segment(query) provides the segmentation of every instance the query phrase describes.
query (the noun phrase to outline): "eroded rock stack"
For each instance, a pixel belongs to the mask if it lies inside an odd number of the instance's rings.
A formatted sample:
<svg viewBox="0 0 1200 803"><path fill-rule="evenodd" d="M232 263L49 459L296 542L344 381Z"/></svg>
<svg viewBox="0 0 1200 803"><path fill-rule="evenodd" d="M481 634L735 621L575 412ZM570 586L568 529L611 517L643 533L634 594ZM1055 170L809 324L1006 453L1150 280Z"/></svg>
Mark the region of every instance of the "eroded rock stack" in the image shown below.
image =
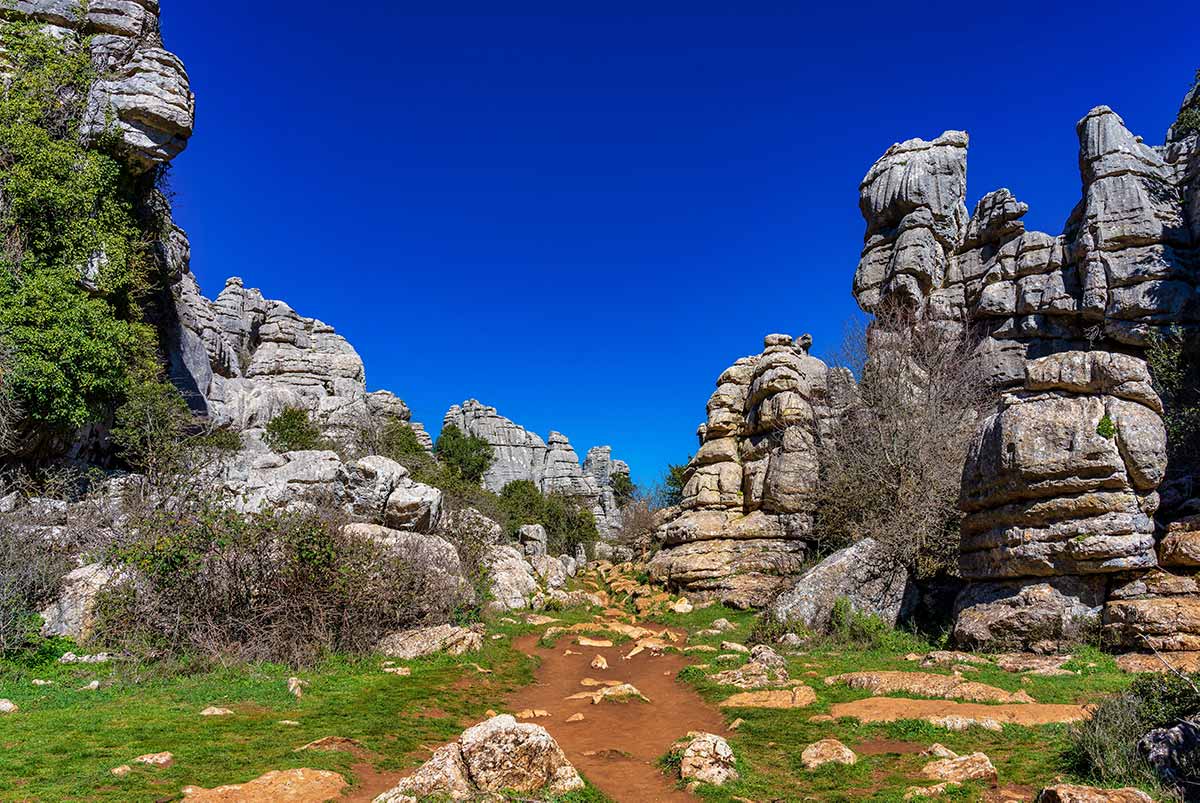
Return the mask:
<svg viewBox="0 0 1200 803"><path fill-rule="evenodd" d="M1156 566L1154 516L1159 504L1157 488L1166 470L1166 434L1160 415L1162 408L1143 360L1119 353L1067 351L1027 362L1024 389L1003 394L994 413L981 422L964 469L960 570L971 584L957 602L956 640L966 645L1057 648L1058 643L1080 638L1098 622L1109 579Z"/></svg>
<svg viewBox="0 0 1200 803"><path fill-rule="evenodd" d="M486 489L499 493L510 482L521 480L532 482L542 492L575 498L593 512L602 537L610 535L621 526L621 516L613 490L613 478L618 474L629 475L628 464L611 458L611 446L602 446L591 449L583 466L568 438L560 432L550 432L546 440L499 414L496 409L472 399L450 408L443 419L443 426L454 426L469 435L483 439L493 447L494 461L481 482Z"/></svg>
<svg viewBox="0 0 1200 803"><path fill-rule="evenodd" d="M969 217L965 207L967 135L953 130L932 141L910 140L891 147L866 175L859 190L868 231L853 287L860 306L869 313L899 301L943 326L971 328L980 364L1002 395L993 414L981 421L963 476L962 573L970 582L957 601L957 640L980 647L1048 647L1097 627L1103 610L1109 637L1131 648L1148 632L1172 649L1192 638L1167 636L1167 632L1196 633L1194 581L1156 568L1169 545L1155 545L1155 517L1167 463L1161 405L1141 354L1159 328L1200 322L1196 288L1200 271L1200 164L1197 135L1172 130L1164 146L1148 147L1107 106L1092 109L1078 124L1083 197L1059 236L1025 230L1021 219L1029 208L1004 188L983 196Z"/></svg>
<svg viewBox="0 0 1200 803"><path fill-rule="evenodd" d="M765 338L763 354L742 358L722 373L707 406L707 421L699 427L700 450L688 465L680 516L659 528L664 547L649 564L652 575L691 593L713 596L736 606L762 606L785 581L798 573L806 552L806 540L812 536L819 463L818 445L834 409L829 389L838 387L841 375L808 353L812 338L773 334Z"/></svg>

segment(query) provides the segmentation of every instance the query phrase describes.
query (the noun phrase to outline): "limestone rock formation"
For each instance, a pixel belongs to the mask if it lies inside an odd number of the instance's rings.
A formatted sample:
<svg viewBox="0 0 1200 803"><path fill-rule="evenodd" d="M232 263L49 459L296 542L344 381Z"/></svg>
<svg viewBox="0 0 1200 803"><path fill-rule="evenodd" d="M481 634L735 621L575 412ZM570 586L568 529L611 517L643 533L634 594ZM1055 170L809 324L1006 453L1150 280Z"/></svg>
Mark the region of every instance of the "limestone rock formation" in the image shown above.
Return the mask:
<svg viewBox="0 0 1200 803"><path fill-rule="evenodd" d="M472 399L450 408L443 419L443 426L455 426L466 434L480 438L492 446L495 460L482 479L483 487L498 493L510 482L521 480L532 482L541 492L574 498L594 513L601 536L605 537L620 527L621 519L612 484L615 474L629 475L628 464L612 459L610 446L592 447L582 467L576 452L565 434L551 431L546 440L498 414L497 410Z"/></svg>
<svg viewBox="0 0 1200 803"><path fill-rule="evenodd" d="M1153 517L1159 504L1156 490L1166 470L1166 434L1160 415L1162 405L1153 390L1144 360L1118 353L1066 351L1027 362L1024 388L1003 394L994 413L982 421L970 449L963 477L960 572L976 584L959 598L956 637L965 644L1021 647L1073 638L1095 618L1104 594L1104 580L1089 578L1151 568L1157 564Z"/></svg>
<svg viewBox="0 0 1200 803"><path fill-rule="evenodd" d="M82 131L85 137L97 138L112 127L119 136L129 166L144 171L168 162L185 149L194 127L195 101L184 65L177 56L164 48L159 25L159 0L92 0L86 4L77 0L16 0L6 13L42 22L56 37L86 37L97 76L89 89Z"/></svg>
<svg viewBox="0 0 1200 803"><path fill-rule="evenodd" d="M1174 133L1164 146L1150 147L1132 134L1113 110L1100 105L1078 123L1083 196L1059 236L1026 230L1021 219L1029 209L1004 188L983 196L970 217L965 213L967 134L951 131L929 142L917 139L895 145L869 170L860 187L860 204L867 226L864 247L854 281L855 297L868 312L889 301L904 301L929 310L934 319L956 324L968 322L982 329L978 352L999 384L1021 385L1024 359L1099 344L1115 349L1143 346L1157 327L1175 324L1194 325L1200 318L1196 295L1200 217L1196 215L1197 137Z"/></svg>
<svg viewBox="0 0 1200 803"><path fill-rule="evenodd" d="M173 377L188 393L193 407L219 422L253 433L261 431L286 406L308 410L329 438L350 442L369 421L393 418L409 423L427 449L432 441L421 425L411 422L411 413L403 401L386 391L366 392L364 363L349 342L320 320L300 316L286 302L266 300L260 291L246 288L240 278L231 278L214 301L203 298L186 263L186 249L181 249L178 268L179 279L173 289L179 324L172 329Z"/></svg>
<svg viewBox="0 0 1200 803"><path fill-rule="evenodd" d="M782 584L799 572L806 552L805 540L812 536L821 437L826 436L845 377L808 353L812 338L773 334L765 339L763 354L741 359L721 374L707 407L708 419L699 429L700 449L687 468L680 516L659 527L663 548L650 563L651 575L689 592L712 596L734 605L762 606Z"/></svg>
<svg viewBox="0 0 1200 803"><path fill-rule="evenodd" d="M912 140L895 145L869 170L860 187L861 210L868 226L853 289L861 308L871 313L897 301L921 311L944 327L967 327L977 338L976 357L1002 395L993 413L981 422L963 473L962 575L970 581L956 603L956 639L972 646L1050 649L1093 628L1103 611L1109 637L1127 646L1148 637L1153 645L1190 644L1194 638L1191 543L1181 530L1156 548L1154 522L1167 463L1161 410L1142 353L1159 328L1200 324L1200 217L1197 213L1200 136L1172 129L1164 146L1146 146L1108 106L1092 109L1077 125L1083 196L1058 236L1025 230L1022 218L1029 208L1004 188L988 194L966 215L966 134L950 131L932 141ZM1172 573L1151 569L1170 560Z"/></svg>

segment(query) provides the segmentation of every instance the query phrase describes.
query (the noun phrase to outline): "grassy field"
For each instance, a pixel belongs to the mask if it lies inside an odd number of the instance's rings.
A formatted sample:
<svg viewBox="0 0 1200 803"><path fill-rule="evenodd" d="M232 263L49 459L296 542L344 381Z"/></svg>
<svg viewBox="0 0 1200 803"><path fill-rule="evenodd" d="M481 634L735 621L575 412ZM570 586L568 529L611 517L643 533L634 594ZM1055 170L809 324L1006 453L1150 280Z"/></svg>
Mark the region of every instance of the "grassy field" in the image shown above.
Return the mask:
<svg viewBox="0 0 1200 803"><path fill-rule="evenodd" d="M21 712L0 719L0 800L171 800L184 785L214 786L245 781L271 770L304 766L339 771L353 782L355 757L340 752L296 752L296 747L329 735L360 740L376 772L400 772L417 765L431 748L455 738L465 726L481 720L488 709L503 710L505 695L532 680L535 661L512 648L513 638L538 629L510 620L490 621L482 652L457 658L439 657L395 664L412 668L408 678L382 672L384 659L334 657L304 672L271 664L189 672L119 663L61 666L52 650L41 663L0 663L0 696L18 703ZM1066 725L1027 728L1007 725L999 734L978 727L954 733L917 720L865 725L849 719L813 723L809 718L827 712L831 704L868 697L867 692L822 682L829 674L876 669L945 672L949 669L922 669L903 655L931 648L912 635L892 633L887 644L873 649L850 649L826 642L787 656L790 673L816 690L816 704L797 710L738 709L726 711L726 721L745 720L730 739L743 778L723 788L701 788L698 794L709 800L794 801L901 800L906 787L920 784L919 768L928 760L915 751L939 742L960 753L983 751L998 768L1001 788L1031 796L1044 785L1071 778ZM1084 649L1066 666L1079 674L1065 677L1026 677L984 665L969 678L1010 691L1024 689L1040 703L1087 703L1124 688L1131 681L1107 655ZM755 621L752 614L714 605L685 615L669 613L653 618L657 622L689 629L693 645L747 640ZM838 738L861 755L857 765L806 770L799 761L804 746L826 737ZM688 667L678 676L714 705L732 691L707 679L710 673L744 663L745 657L707 669ZM176 764L163 770L139 767L122 779L109 771L143 753L172 751ZM953 791L948 799L985 800L986 790L969 784ZM736 628L719 636L695 636L718 618L729 619ZM566 625L592 619L596 611L553 612ZM300 700L288 693L287 678L295 674L310 683ZM202 717L198 713L208 705L233 709L234 716ZM591 788L570 799L598 801L605 797ZM94 679L102 683L96 692L79 689ZM54 682L49 686L32 686L34 677Z"/></svg>

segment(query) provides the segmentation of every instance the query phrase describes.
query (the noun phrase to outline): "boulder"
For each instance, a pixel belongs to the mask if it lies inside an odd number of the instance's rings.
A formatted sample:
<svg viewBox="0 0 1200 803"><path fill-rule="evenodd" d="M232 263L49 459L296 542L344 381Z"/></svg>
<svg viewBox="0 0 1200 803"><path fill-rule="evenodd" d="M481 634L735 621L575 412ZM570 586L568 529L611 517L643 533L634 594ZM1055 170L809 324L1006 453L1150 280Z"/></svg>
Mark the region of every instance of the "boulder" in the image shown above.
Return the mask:
<svg viewBox="0 0 1200 803"><path fill-rule="evenodd" d="M1037 798L1037 803L1152 803L1153 799L1146 792L1130 787L1116 789L1092 787L1072 784L1058 784L1041 790Z"/></svg>
<svg viewBox="0 0 1200 803"><path fill-rule="evenodd" d="M955 643L970 649L995 650L1031 650L1037 652L1057 652L1062 648L1077 643L1100 624L1106 587L1102 577L1084 578L1066 577L1043 580L976 583L964 589L955 602L955 623L952 636Z"/></svg>
<svg viewBox="0 0 1200 803"><path fill-rule="evenodd" d="M522 547L523 553L532 560L547 554L548 535L543 525L537 524L519 526L518 533L518 540Z"/></svg>
<svg viewBox="0 0 1200 803"><path fill-rule="evenodd" d="M848 599L852 610L875 616L893 627L911 610L916 600L915 588L905 567L894 565L872 539L865 539L831 555L801 576L772 602L769 613L778 621L822 633L828 628L835 603L842 598Z"/></svg>
<svg viewBox="0 0 1200 803"><path fill-rule="evenodd" d="M43 623L41 631L44 636L65 636L79 642L86 640L91 630L93 610L96 598L101 590L114 576L112 571L98 562L72 570L63 580L62 589L57 599L40 613Z"/></svg>
<svg viewBox="0 0 1200 803"><path fill-rule="evenodd" d="M938 759L923 766L921 773L924 777L939 781L960 782L976 780L994 783L997 779L997 771L988 757L980 751L969 755Z"/></svg>
<svg viewBox="0 0 1200 803"><path fill-rule="evenodd" d="M430 533L437 529L440 520L443 494L439 489L404 478L389 496L386 502L384 520L389 527L402 530L410 530L423 533Z"/></svg>
<svg viewBox="0 0 1200 803"><path fill-rule="evenodd" d="M740 777L735 768L735 755L726 740L715 734L699 732L690 732L685 740L675 746L674 751L680 758L680 776L682 780L721 786Z"/></svg>
<svg viewBox="0 0 1200 803"><path fill-rule="evenodd" d="M853 751L837 739L827 738L809 745L801 752L801 762L806 769L814 769L832 763L847 765L852 765L856 763L857 757Z"/></svg>
<svg viewBox="0 0 1200 803"><path fill-rule="evenodd" d="M583 788L584 783L559 746L543 727L530 723L518 723L511 715L500 715L465 730L455 745L460 751L462 765L474 790L485 793L515 792L521 794L564 795Z"/></svg>
<svg viewBox="0 0 1200 803"><path fill-rule="evenodd" d="M549 589L559 589L565 586L568 578L566 570L559 559L544 554L533 558L532 563L535 572L540 580Z"/></svg>
<svg viewBox="0 0 1200 803"><path fill-rule="evenodd" d="M377 650L386 656L403 659L413 659L440 653L459 655L480 650L482 646L482 635L473 629L444 624L395 632L384 637L377 646Z"/></svg>
<svg viewBox="0 0 1200 803"><path fill-rule="evenodd" d="M476 509L469 507L444 513L441 518L440 529L443 533L457 542L491 545L499 544L504 538L504 530L502 526Z"/></svg>
<svg viewBox="0 0 1200 803"><path fill-rule="evenodd" d="M490 585L490 594L493 600L492 604L502 610L519 610L529 607L532 598L539 587L529 565L515 547L504 545L492 546L486 553L484 561Z"/></svg>
<svg viewBox="0 0 1200 803"><path fill-rule="evenodd" d="M428 798L449 798L455 800L470 800L475 793L459 743L455 742L438 748L429 759L411 775L403 779L392 789L376 797L373 803L406 803L415 799L422 800Z"/></svg>

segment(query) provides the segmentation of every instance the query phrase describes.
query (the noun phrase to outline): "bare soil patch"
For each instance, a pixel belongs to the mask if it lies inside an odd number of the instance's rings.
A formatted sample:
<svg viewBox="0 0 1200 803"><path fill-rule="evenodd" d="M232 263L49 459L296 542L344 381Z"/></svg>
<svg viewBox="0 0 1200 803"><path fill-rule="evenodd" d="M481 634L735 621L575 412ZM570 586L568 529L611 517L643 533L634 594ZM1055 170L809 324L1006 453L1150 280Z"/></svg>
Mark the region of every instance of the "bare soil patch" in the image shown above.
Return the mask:
<svg viewBox="0 0 1200 803"><path fill-rule="evenodd" d="M508 709L545 709L552 717L537 720L553 736L576 767L599 789L615 800L624 802L689 801L696 798L675 786L675 780L662 772L657 763L676 740L695 730L726 735L723 716L690 687L675 681L675 675L692 661L677 653L646 650L624 660L622 647L590 648L583 654L564 654L568 639L563 639L553 648L539 647L537 635L516 640L517 649L542 659L533 684L518 690L508 702ZM603 701L594 705L590 699L566 699L586 688L580 682L589 677L630 683L650 701L631 700L625 702ZM590 664L596 654L604 656L610 669L596 671ZM583 714L583 721L567 722L569 716Z"/></svg>

